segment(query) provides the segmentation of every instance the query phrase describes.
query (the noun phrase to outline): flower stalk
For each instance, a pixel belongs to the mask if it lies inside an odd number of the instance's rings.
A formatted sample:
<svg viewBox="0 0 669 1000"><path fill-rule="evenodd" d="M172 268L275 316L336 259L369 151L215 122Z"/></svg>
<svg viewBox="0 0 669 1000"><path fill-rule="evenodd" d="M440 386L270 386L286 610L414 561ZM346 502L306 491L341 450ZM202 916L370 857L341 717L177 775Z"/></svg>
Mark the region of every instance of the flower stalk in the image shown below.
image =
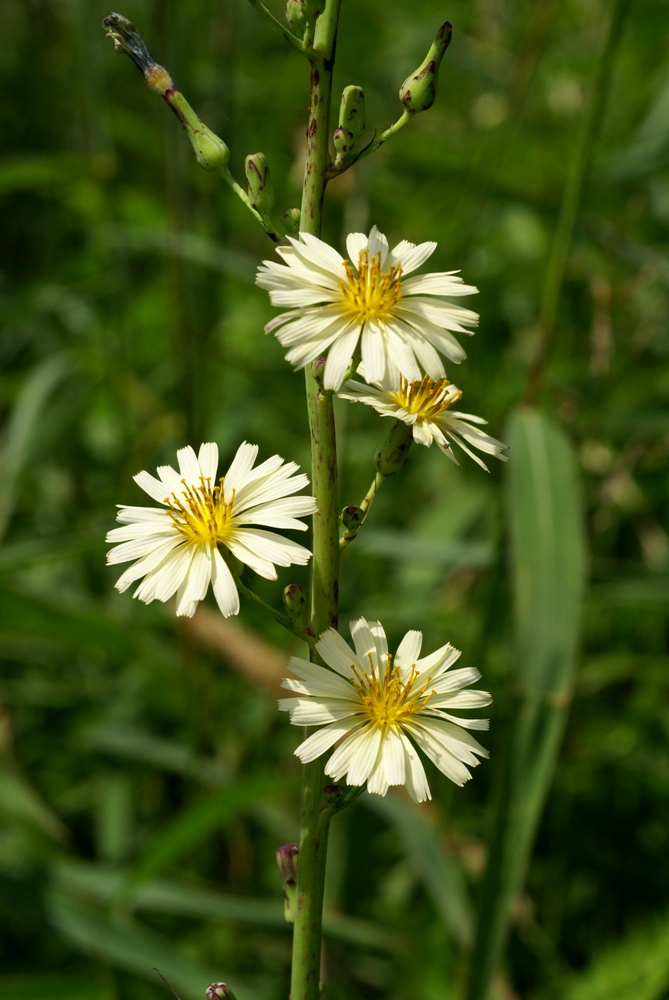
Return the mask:
<svg viewBox="0 0 669 1000"><path fill-rule="evenodd" d="M306 390L311 442L312 486L317 508L313 521L311 617L311 631L316 635L337 624L339 556L336 443L332 393L323 389L317 376L319 362L306 368ZM294 927L291 984L291 1000L318 1000L320 993L320 964L323 898L330 811L324 793L326 781L321 763L314 761L304 766L299 868L294 913ZM316 21L310 61L310 109L307 130L307 145L300 220L301 231L317 236L321 233L322 209L329 158L330 113L333 68L338 20L341 0L326 0L324 9Z"/></svg>

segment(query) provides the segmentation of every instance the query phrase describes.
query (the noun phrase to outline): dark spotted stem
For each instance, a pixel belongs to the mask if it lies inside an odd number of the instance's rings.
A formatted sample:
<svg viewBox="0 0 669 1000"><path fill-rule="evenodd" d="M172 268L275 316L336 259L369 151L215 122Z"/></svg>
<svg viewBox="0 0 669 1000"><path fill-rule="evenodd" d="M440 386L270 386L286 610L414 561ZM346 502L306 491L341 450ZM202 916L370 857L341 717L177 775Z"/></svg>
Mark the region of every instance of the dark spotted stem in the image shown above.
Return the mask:
<svg viewBox="0 0 669 1000"><path fill-rule="evenodd" d="M324 392L319 374L322 364L317 362L306 372L306 388L311 440L312 486L318 509L313 519L313 545L311 629L318 636L328 628L337 626L339 561L336 442L331 392ZM323 896L330 811L324 792L326 782L321 759L304 766L301 834L294 929L291 986L291 1000L320 1000L320 963ZM326 0L324 9L316 23L313 46L309 56L311 70L310 105L307 133L307 150L301 211L301 231L320 237L326 171L329 164L329 144L332 77L338 20L341 0Z"/></svg>

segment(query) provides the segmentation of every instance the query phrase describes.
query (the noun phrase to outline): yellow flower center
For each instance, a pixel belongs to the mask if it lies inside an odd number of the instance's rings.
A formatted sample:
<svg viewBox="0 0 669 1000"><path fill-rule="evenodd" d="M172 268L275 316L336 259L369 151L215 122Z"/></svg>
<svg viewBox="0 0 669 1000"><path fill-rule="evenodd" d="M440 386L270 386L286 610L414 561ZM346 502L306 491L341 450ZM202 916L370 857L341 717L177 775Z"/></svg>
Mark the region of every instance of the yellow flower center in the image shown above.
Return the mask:
<svg viewBox="0 0 669 1000"><path fill-rule="evenodd" d="M360 698L364 714L371 723L385 731L389 729L399 729L412 716L422 710L432 696L432 691L427 692L432 678L421 679L414 665L408 679L403 683L397 668L393 666L392 655L387 653L382 675L375 668L371 654L369 654L370 670L361 672L353 665L355 679L352 683Z"/></svg>
<svg viewBox="0 0 669 1000"><path fill-rule="evenodd" d="M199 544L206 543L213 547L226 540L229 535L233 520L232 511L234 500L234 492L230 501L225 502L223 490L224 478L212 489L210 478L200 477L200 486L193 486L182 479L183 490L180 494L174 493L164 501L169 508L167 512L175 527L189 542Z"/></svg>
<svg viewBox="0 0 669 1000"><path fill-rule="evenodd" d="M397 263L384 272L381 271L381 253L375 254L370 258L369 250L365 249L359 255L357 271L349 261L343 262L347 278L339 284L342 290L345 310L354 318L361 323L371 320L382 320L391 313L402 296L401 287L401 265Z"/></svg>
<svg viewBox="0 0 669 1000"><path fill-rule="evenodd" d="M412 414L416 414L417 421L434 421L439 414L450 407L462 397L462 392L446 379L434 381L427 375L423 377L422 381L409 383L404 377L400 375L399 389L389 394L392 400Z"/></svg>

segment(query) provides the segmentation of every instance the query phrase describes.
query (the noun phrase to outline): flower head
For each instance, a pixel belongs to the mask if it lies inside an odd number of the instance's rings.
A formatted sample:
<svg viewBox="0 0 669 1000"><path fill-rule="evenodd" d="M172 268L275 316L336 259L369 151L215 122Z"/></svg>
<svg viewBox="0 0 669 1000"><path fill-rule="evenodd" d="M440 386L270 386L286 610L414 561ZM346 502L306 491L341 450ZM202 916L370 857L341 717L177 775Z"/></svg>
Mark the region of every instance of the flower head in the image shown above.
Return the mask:
<svg viewBox="0 0 669 1000"><path fill-rule="evenodd" d="M178 616L192 616L211 584L220 610L225 617L239 612L239 597L233 575L218 546L223 547L265 579L277 579L275 565L307 564L311 551L275 532L256 527L306 530L307 526L296 518L315 512L315 500L309 496L291 496L309 483L305 474L294 475L299 466L276 455L253 469L259 447L245 442L240 446L226 475L217 480L218 450L216 443L202 443L197 456L190 446L177 451L179 471L167 465L157 468L158 479L143 470L134 477L136 483L154 500L163 505L164 509L119 505L118 519L124 526L109 531L106 541L117 543L107 554L108 565L134 560L115 584L121 593L138 580L143 579L133 596L148 603L154 600L167 601L176 593Z"/></svg>
<svg viewBox="0 0 669 1000"><path fill-rule="evenodd" d="M456 363L467 357L452 332L471 333L478 320L477 313L445 301L443 297L470 295L478 289L464 284L456 272L440 272L406 278L434 252L437 244L430 241L417 246L404 240L389 252L387 238L374 227L368 236L356 232L347 237L348 260L315 236L301 232L299 240L289 237L290 245L276 248L284 263L264 261L256 278L258 284L269 291L272 304L290 309L266 324L266 332L274 332L281 344L288 349L286 359L300 369L328 351L324 374L324 388L339 390L360 342L361 358L370 382L400 372L410 381L421 379L421 367L436 380L445 375L439 352Z"/></svg>
<svg viewBox="0 0 669 1000"><path fill-rule="evenodd" d="M478 416L449 409L462 398L462 391L446 379L434 380L427 376L410 383L403 375L386 378L372 385L351 380L347 381L339 394L342 398L372 406L380 415L393 417L412 427L413 441L428 447L435 441L442 452L458 465L450 443L454 442L487 472L487 466L470 448L474 448L505 461L507 446L479 428L488 422Z"/></svg>
<svg viewBox="0 0 669 1000"><path fill-rule="evenodd" d="M360 618L350 624L355 652L333 628L322 634L315 649L330 669L293 657L288 665L297 679L285 679L281 684L299 697L279 700L280 709L290 712L292 725L324 727L313 733L294 751L303 763L312 761L339 743L324 769L337 782L345 776L349 786L366 784L368 792L385 796L389 786L405 784L412 799L418 803L431 797L425 773L414 743L455 783L462 786L471 776L468 768L479 764L476 755L487 757L487 751L465 730L489 728L487 720L468 720L453 716L446 710L480 708L491 703L490 693L468 689L481 676L475 668L463 668L448 672L461 653L448 644L419 660L423 635L417 631L409 631L401 642L394 657L388 651L386 636L381 624Z"/></svg>

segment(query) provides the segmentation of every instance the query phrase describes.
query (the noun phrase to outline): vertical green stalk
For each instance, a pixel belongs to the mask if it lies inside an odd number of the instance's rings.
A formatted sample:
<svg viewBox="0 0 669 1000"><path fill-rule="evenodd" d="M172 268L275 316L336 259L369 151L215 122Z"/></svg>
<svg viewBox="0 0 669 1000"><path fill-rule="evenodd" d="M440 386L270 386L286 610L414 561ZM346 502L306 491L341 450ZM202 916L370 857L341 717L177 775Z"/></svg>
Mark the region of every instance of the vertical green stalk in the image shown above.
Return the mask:
<svg viewBox="0 0 669 1000"><path fill-rule="evenodd" d="M535 404L539 397L542 379L554 334L560 297L574 230L596 142L601 126L618 44L620 40L623 22L629 6L629 0L616 0L611 15L607 37L596 68L591 101L582 123L581 132L565 183L560 212L546 271L539 312L539 339L529 375L528 402Z"/></svg>
<svg viewBox="0 0 669 1000"><path fill-rule="evenodd" d="M337 624L339 547L338 542L336 442L331 393L323 392L312 370L308 369L306 375L307 403L311 435L312 487L318 508L313 520L313 547L311 628L316 635ZM324 780L322 762L316 761L304 767L303 802L292 961L291 1000L319 1000L322 912L329 818L323 794ZM320 237L326 169L328 165L332 76L338 19L341 0L327 0L324 11L318 18L310 60L311 74L309 120L307 130L307 151L301 212L301 230Z"/></svg>

